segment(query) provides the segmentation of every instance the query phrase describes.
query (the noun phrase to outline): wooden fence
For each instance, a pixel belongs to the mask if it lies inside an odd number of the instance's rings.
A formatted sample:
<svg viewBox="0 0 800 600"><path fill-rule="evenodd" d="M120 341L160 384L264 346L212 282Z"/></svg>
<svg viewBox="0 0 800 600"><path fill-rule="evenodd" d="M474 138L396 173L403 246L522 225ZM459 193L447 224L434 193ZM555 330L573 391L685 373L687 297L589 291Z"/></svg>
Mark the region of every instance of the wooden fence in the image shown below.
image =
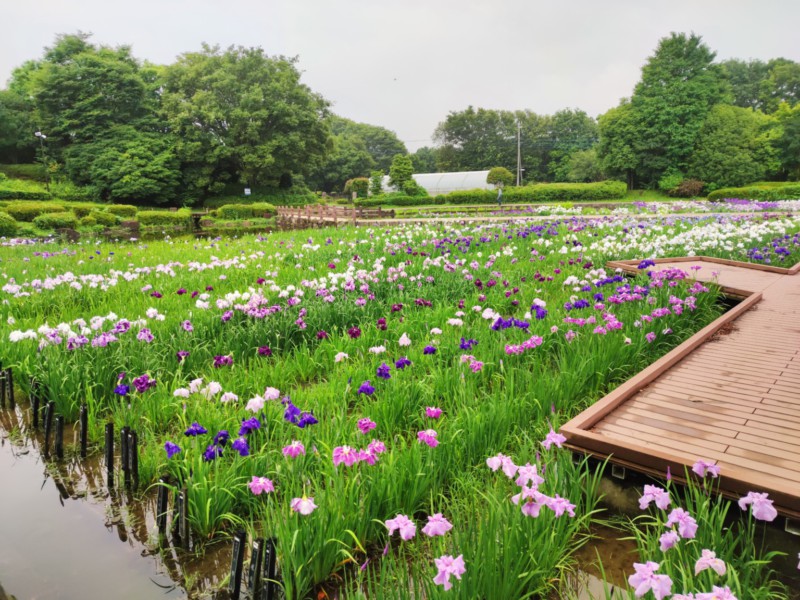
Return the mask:
<svg viewBox="0 0 800 600"><path fill-rule="evenodd" d="M362 221L371 221L388 218L395 218L395 210L385 210L379 207L375 208L370 208L328 205L307 205L298 207L280 206L276 207L278 221L284 225L313 226L337 225L350 223L355 225Z"/></svg>

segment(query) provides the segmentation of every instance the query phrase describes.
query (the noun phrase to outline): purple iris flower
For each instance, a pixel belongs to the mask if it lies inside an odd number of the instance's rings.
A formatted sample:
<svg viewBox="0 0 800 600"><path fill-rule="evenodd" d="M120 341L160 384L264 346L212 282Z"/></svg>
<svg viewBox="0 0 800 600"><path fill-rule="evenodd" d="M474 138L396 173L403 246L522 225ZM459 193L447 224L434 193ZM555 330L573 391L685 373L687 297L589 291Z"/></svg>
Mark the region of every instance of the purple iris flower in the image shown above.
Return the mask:
<svg viewBox="0 0 800 600"><path fill-rule="evenodd" d="M390 368L384 361L377 369L376 373L378 377L389 380L391 377Z"/></svg>
<svg viewBox="0 0 800 600"><path fill-rule="evenodd" d="M203 457L206 462L212 461L223 454L223 448L214 444L210 444L207 448L203 454Z"/></svg>
<svg viewBox="0 0 800 600"><path fill-rule="evenodd" d="M171 458L181 451L181 448L176 444L170 441L167 441L164 447L167 454L167 458L169 459Z"/></svg>
<svg viewBox="0 0 800 600"><path fill-rule="evenodd" d="M433 345L429 345L424 347L423 352L424 355L430 355L435 354L437 350L436 347L432 346Z"/></svg>
<svg viewBox="0 0 800 600"><path fill-rule="evenodd" d="M255 417L251 417L250 419L243 420L239 431L239 436L243 436L248 434L257 429L260 429L261 425L260 421Z"/></svg>
<svg viewBox="0 0 800 600"><path fill-rule="evenodd" d="M371 396L375 392L375 388L371 384L370 380L367 380L362 383L358 389L358 394L363 394Z"/></svg>
<svg viewBox="0 0 800 600"><path fill-rule="evenodd" d="M194 422L185 430L184 435L188 437L193 437L199 435L207 434L207 430L196 422Z"/></svg>
<svg viewBox="0 0 800 600"><path fill-rule="evenodd" d="M245 438L239 436L232 444L232 449L236 451L243 457L250 455L249 447Z"/></svg>

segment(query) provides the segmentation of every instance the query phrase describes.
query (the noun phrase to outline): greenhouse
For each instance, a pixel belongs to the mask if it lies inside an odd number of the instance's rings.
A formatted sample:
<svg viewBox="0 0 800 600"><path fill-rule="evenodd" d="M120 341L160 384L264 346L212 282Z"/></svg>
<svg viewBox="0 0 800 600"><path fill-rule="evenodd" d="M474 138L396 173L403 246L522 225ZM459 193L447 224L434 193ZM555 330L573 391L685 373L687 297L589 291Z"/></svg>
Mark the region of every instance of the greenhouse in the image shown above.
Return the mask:
<svg viewBox="0 0 800 600"><path fill-rule="evenodd" d="M413 174L412 176L416 183L425 189L429 195L433 196L441 194L445 194L456 191L478 189L493 189L493 186L487 183L488 170L472 171L458 172ZM384 176L382 180L383 190L396 191L394 187L389 184L389 176Z"/></svg>

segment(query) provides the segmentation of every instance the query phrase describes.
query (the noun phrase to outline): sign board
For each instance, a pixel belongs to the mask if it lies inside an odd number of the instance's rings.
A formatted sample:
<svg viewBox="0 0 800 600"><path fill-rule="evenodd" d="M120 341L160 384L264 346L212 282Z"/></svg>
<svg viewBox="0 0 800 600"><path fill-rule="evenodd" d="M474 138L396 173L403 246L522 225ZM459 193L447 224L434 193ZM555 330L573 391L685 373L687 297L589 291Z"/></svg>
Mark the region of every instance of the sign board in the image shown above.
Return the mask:
<svg viewBox="0 0 800 600"><path fill-rule="evenodd" d="M244 188L244 195L246 196L250 196L251 194L251 188Z"/></svg>

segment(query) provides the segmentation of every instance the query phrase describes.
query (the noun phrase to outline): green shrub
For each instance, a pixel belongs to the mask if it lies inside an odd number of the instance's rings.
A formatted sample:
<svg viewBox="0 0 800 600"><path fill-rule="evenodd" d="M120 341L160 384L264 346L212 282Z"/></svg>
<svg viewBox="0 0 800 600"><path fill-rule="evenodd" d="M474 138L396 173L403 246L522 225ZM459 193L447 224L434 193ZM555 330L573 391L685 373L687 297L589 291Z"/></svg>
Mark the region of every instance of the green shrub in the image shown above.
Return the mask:
<svg viewBox="0 0 800 600"><path fill-rule="evenodd" d="M120 217L126 219L131 218L135 218L137 214L137 207L132 205L116 204L112 204L107 206L105 210L109 213Z"/></svg>
<svg viewBox="0 0 800 600"><path fill-rule="evenodd" d="M237 220L264 217L265 214L273 217L276 211L273 205L262 202L261 203L243 204L233 204L222 206L215 211L217 216L222 219L231 220Z"/></svg>
<svg viewBox="0 0 800 600"><path fill-rule="evenodd" d="M418 206L434 204L442 204L437 199L429 196L409 196L402 194L388 194L380 196L355 200L355 206L365 208L383 206Z"/></svg>
<svg viewBox="0 0 800 600"><path fill-rule="evenodd" d="M494 167L488 173L486 182L491 185L499 186L511 186L514 182L514 175L509 170L504 167Z"/></svg>
<svg viewBox="0 0 800 600"><path fill-rule="evenodd" d="M61 204L48 202L9 202L4 210L18 221L31 222L38 216L50 213L60 213L66 210L65 206Z"/></svg>
<svg viewBox="0 0 800 600"><path fill-rule="evenodd" d="M61 200L84 202L91 200L92 198L91 189L80 187L69 181L64 181L62 182L52 182L50 185L50 189L52 196Z"/></svg>
<svg viewBox="0 0 800 600"><path fill-rule="evenodd" d="M91 227L97 225L97 222L95 218L91 216L84 216L80 221L80 225L84 227Z"/></svg>
<svg viewBox="0 0 800 600"><path fill-rule="evenodd" d="M658 186L659 190L669 194L678 187L685 177L680 171L668 171L659 179Z"/></svg>
<svg viewBox="0 0 800 600"><path fill-rule="evenodd" d="M10 178L19 179L28 179L42 182L46 181L46 173L44 167L40 164L4 164L0 166L0 172Z"/></svg>
<svg viewBox="0 0 800 600"><path fill-rule="evenodd" d="M710 193L707 197L709 201L717 201L730 198L770 201L796 199L800 199L800 184L796 183L784 184L777 186L771 183L766 185L749 186L738 188L721 188Z"/></svg>
<svg viewBox="0 0 800 600"><path fill-rule="evenodd" d="M668 192L670 196L685 198L690 198L700 196L705 185L703 181L691 178L682 180L678 186Z"/></svg>
<svg viewBox="0 0 800 600"><path fill-rule="evenodd" d="M71 212L56 212L52 213L38 215L33 221L34 225L42 229L51 229L74 228L78 225L78 220L75 214Z"/></svg>
<svg viewBox="0 0 800 600"><path fill-rule="evenodd" d="M5 212L0 212L0 236L6 237L16 235L18 228L17 222L12 216Z"/></svg>
<svg viewBox="0 0 800 600"><path fill-rule="evenodd" d="M71 203L64 203L65 208L73 212L80 219L89 215L92 211L96 209L96 205L91 204Z"/></svg>
<svg viewBox="0 0 800 600"><path fill-rule="evenodd" d="M142 226L150 226L180 228L188 229L191 224L191 212L187 209L181 209L176 211L150 210L140 211L137 216L139 221Z"/></svg>
<svg viewBox="0 0 800 600"><path fill-rule="evenodd" d="M93 210L89 213L88 218L94 219L96 223L103 225L107 227L113 227L118 223L119 219L117 216L107 212L97 210Z"/></svg>

